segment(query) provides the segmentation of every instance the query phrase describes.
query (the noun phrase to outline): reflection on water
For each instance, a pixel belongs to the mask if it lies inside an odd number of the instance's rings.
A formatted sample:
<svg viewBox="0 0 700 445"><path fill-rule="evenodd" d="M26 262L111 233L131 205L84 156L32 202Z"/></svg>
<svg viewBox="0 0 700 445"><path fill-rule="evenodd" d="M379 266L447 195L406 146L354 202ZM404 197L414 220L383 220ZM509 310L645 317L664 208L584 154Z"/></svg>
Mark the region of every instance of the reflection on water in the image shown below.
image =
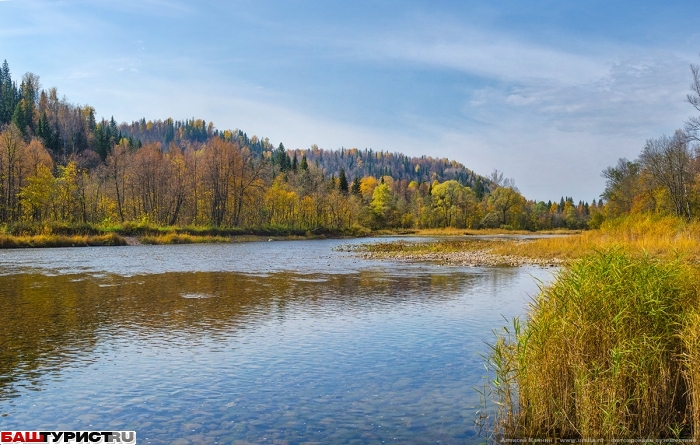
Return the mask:
<svg viewBox="0 0 700 445"><path fill-rule="evenodd" d="M170 443L179 438L192 443L305 443L380 443L387 441L410 443L462 443L476 441L473 420L479 401L472 387L480 385L484 367L479 356L502 318L522 313L527 296L537 289L531 275L546 279L550 272L533 269L463 269L383 262L364 262L331 250L335 241L215 246L211 251L198 246L143 247L127 249L63 249L9 253L0 258L0 402L0 421L5 429L134 429L147 443ZM137 274L133 264L145 265Z"/></svg>

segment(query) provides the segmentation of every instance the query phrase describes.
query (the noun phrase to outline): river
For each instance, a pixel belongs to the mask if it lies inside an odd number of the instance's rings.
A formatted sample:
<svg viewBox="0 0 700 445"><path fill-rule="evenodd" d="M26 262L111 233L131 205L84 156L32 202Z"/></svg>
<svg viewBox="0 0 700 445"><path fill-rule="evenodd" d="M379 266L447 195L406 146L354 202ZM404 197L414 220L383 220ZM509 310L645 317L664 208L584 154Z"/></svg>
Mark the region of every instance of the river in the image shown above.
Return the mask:
<svg viewBox="0 0 700 445"><path fill-rule="evenodd" d="M338 249L342 245L377 241L364 239L262 242L206 245L148 246L0 250L0 424L4 430L135 430L139 443L184 445L193 444L411 443L479 443L473 418L481 403L476 388L484 385L483 355L505 318L522 315L540 280L551 280L553 271L536 268L468 268L364 259Z"/></svg>

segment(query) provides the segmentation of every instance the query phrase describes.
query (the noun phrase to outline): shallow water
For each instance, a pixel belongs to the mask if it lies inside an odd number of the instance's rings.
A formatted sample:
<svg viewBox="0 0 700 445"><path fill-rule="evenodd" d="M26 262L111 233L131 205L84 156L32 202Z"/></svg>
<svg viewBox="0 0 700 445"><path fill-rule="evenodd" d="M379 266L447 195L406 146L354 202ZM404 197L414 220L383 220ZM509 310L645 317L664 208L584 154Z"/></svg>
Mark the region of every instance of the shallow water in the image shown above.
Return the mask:
<svg viewBox="0 0 700 445"><path fill-rule="evenodd" d="M552 271L533 268L450 268L431 265L362 259L337 250L339 246L368 240L324 240L208 245L111 247L0 251L0 407L0 425L7 430L135 430L140 443L170 444L263 443L478 443L473 420L480 403L476 388L484 384L483 354L496 329L508 318L524 313L529 297L537 291L537 280L550 280Z"/></svg>

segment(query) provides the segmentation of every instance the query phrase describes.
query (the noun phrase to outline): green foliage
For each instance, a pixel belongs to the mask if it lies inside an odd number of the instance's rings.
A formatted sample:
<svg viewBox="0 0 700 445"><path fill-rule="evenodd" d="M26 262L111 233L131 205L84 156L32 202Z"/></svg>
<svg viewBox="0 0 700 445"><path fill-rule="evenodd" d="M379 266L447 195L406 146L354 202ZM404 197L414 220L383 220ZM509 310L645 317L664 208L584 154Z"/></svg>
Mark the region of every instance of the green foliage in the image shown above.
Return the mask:
<svg viewBox="0 0 700 445"><path fill-rule="evenodd" d="M12 121L22 133L25 138L29 135L29 123L27 120L27 112L25 109L25 100L20 100L17 104L13 113L12 117Z"/></svg>
<svg viewBox="0 0 700 445"><path fill-rule="evenodd" d="M390 213L393 207L393 196L387 184L382 182L377 186L374 189L372 200L370 204L370 208L375 218L375 227L380 228L385 226L390 216Z"/></svg>

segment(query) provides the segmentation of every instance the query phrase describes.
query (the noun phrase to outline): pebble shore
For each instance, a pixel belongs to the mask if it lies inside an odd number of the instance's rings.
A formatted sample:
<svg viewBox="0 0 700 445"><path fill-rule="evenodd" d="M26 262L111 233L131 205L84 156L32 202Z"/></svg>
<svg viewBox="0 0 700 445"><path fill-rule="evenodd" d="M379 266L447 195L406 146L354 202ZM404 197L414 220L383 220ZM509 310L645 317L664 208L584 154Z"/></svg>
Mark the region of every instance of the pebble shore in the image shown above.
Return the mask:
<svg viewBox="0 0 700 445"><path fill-rule="evenodd" d="M476 250L472 251L467 251L443 253L426 253L414 254L374 252L364 252L361 257L368 259L396 259L408 261L424 261L435 262L442 265L449 266L486 267L506 266L511 267L528 266L551 267L559 267L563 265L564 261L556 258L544 259L536 259L510 255L500 255L491 253L486 250Z"/></svg>

